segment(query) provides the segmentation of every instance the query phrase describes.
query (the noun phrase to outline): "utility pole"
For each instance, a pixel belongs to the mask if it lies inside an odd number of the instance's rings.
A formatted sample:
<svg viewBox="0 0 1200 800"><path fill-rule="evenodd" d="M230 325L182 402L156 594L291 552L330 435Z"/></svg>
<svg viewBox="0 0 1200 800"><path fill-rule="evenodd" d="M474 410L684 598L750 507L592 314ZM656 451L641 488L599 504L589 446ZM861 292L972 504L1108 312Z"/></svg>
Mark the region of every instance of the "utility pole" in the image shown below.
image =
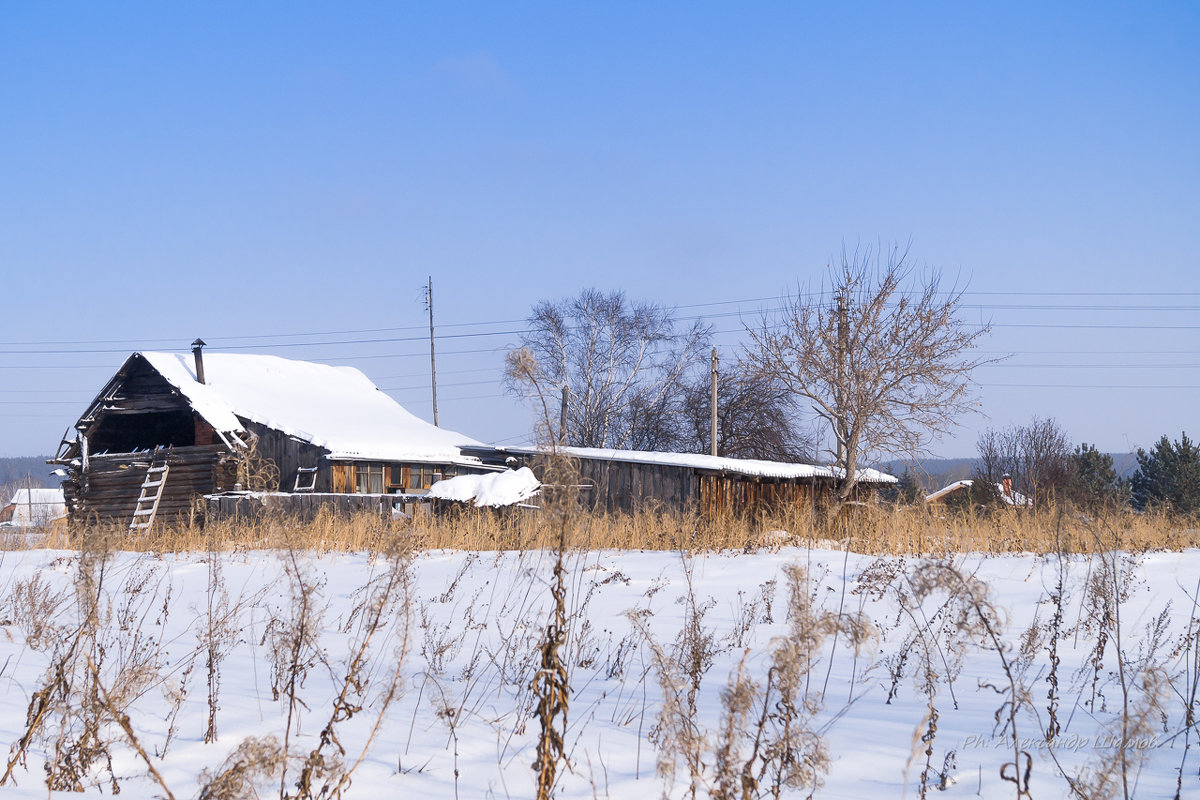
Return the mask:
<svg viewBox="0 0 1200 800"><path fill-rule="evenodd" d="M434 320L432 286L432 277L429 275L426 291L426 304L429 315L430 347L432 403L433 409L433 425L439 426L436 384L436 365L434 335Z"/></svg>
<svg viewBox="0 0 1200 800"><path fill-rule="evenodd" d="M848 345L848 326L846 297L844 291L837 295L837 346L836 361L837 385L835 394L838 413L835 422L835 435L837 440L836 455L836 465L844 466L847 429L846 418L846 405L848 400L846 388L846 361Z"/></svg>
<svg viewBox="0 0 1200 800"><path fill-rule="evenodd" d="M568 407L570 391L568 385L564 384L562 387L562 391L560 415L560 424L558 436L558 443L561 447L565 442L567 423Z"/></svg>
<svg viewBox="0 0 1200 800"><path fill-rule="evenodd" d="M718 456L718 408L717 403L718 381L718 352L714 346L711 353L711 395L710 399L711 413L711 456Z"/></svg>

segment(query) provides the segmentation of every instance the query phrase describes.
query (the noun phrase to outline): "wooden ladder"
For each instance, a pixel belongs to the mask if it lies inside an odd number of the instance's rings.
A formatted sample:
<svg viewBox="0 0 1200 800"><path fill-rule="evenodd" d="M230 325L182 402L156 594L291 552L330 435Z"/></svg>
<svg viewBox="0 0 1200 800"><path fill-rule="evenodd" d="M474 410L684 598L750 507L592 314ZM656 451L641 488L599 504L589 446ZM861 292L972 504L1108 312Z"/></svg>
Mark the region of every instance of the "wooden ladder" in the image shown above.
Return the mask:
<svg viewBox="0 0 1200 800"><path fill-rule="evenodd" d="M164 489L169 469L165 453L159 462L159 456L152 459L140 492L129 528L129 532L148 531L153 524Z"/></svg>

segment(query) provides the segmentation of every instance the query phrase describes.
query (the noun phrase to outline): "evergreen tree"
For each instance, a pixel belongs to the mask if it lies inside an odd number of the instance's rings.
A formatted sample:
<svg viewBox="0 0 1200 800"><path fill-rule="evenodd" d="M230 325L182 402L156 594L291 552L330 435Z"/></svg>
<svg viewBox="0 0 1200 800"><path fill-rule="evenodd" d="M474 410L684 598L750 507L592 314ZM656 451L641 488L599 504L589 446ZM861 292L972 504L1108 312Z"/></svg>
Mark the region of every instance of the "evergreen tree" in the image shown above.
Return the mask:
<svg viewBox="0 0 1200 800"><path fill-rule="evenodd" d="M1069 455L1069 467L1071 479L1071 493L1075 502L1084 507L1095 509L1118 501L1123 493L1111 455L1099 452L1093 445L1082 443Z"/></svg>
<svg viewBox="0 0 1200 800"><path fill-rule="evenodd" d="M877 491L877 497L882 501L902 505L918 504L922 501L926 493L923 487L917 478L907 466L900 476L897 483L882 485Z"/></svg>
<svg viewBox="0 0 1200 800"><path fill-rule="evenodd" d="M900 477L897 486L899 502L907 504L918 503L924 498L925 492L920 483L910 469L906 468Z"/></svg>
<svg viewBox="0 0 1200 800"><path fill-rule="evenodd" d="M1180 440L1173 443L1164 435L1149 453L1139 448L1137 453L1138 469L1132 480L1132 498L1134 506L1140 510L1148 507L1165 506L1178 513L1189 514L1200 510L1200 448L1183 433Z"/></svg>

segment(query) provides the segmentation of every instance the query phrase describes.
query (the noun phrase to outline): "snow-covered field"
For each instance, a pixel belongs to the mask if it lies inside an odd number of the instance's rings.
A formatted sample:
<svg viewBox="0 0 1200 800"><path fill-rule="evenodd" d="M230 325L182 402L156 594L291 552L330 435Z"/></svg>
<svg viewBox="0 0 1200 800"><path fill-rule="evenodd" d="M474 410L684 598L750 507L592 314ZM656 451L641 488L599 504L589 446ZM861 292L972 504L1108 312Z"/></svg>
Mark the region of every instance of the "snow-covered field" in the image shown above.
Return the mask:
<svg viewBox="0 0 1200 800"><path fill-rule="evenodd" d="M559 775L559 798L686 796L693 781L705 797L748 763L762 796L769 796L785 726L802 764L822 747L829 758L818 798L919 797L924 773L930 797L1014 797L1026 768L1032 797L1063 797L1075 779L1083 796L1122 795L1173 797L1182 765L1183 796L1200 796L1195 730L1185 730L1196 677L1195 607L1200 551L1082 557L962 556L948 566L824 550L694 555L653 552L577 552L566 559L568 632L561 650L571 680L565 744L570 768ZM7 795L45 797L47 764L61 783L77 779L91 793L120 790L128 796L196 797L243 741L273 736L292 753L282 787L291 794L310 753L341 757L342 767L314 773L317 788L353 766L346 797L532 797L539 723L530 689L551 604L553 553L416 553L397 574L385 558L259 552L161 557L123 552L84 567L74 552L32 550L0 553L0 739L13 746ZM340 717L320 744L373 607L383 612ZM80 632L80 598L100 597L94 638ZM216 740L206 743L210 686L217 692ZM280 794L280 774L256 777L259 795ZM799 693L790 713L778 690L789 674ZM406 577L389 600L378 595L389 577ZM293 637L300 614L314 635ZM783 796L808 796L811 787L784 787ZM128 712L128 734L114 721L113 712ZM29 736L29 711L46 708ZM85 735L91 716L100 719L95 740ZM1062 609L1051 600L1063 576ZM673 777L663 777L672 752L677 756ZM398 664L398 692L387 696ZM794 584L807 600L789 597Z"/></svg>

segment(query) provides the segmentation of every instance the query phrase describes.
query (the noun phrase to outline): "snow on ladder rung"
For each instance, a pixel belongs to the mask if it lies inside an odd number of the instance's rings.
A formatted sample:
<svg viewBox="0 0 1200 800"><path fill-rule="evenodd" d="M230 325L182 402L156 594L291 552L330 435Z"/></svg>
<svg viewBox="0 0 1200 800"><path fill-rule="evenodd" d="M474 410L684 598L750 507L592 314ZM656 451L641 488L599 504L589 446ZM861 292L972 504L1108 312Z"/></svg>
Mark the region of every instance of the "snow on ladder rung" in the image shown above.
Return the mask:
<svg viewBox="0 0 1200 800"><path fill-rule="evenodd" d="M153 513L153 509L139 509L134 512L134 516L144 515L148 515Z"/></svg>
<svg viewBox="0 0 1200 800"><path fill-rule="evenodd" d="M150 482L148 481L143 484L143 488L154 488L162 485L163 481L161 480L154 482Z"/></svg>

